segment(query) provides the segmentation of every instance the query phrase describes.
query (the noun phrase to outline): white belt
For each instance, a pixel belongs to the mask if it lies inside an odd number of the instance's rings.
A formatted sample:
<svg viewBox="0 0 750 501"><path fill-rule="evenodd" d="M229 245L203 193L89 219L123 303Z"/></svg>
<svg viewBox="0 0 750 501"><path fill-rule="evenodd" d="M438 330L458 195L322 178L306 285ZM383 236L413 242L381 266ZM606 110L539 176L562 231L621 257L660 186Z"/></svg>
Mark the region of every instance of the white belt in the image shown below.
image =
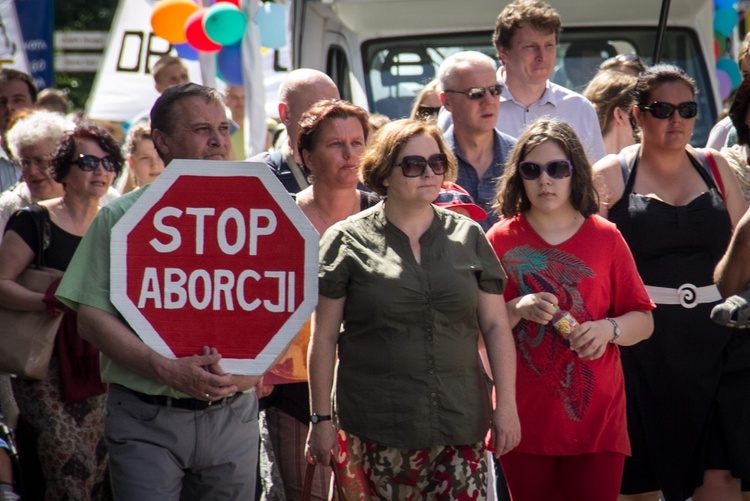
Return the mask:
<svg viewBox="0 0 750 501"><path fill-rule="evenodd" d="M716 286L712 285L697 287L692 284L686 283L676 289L663 287L650 286L646 286L646 289L653 302L657 304L672 305L678 304L688 309L693 308L699 304L704 303L712 303L721 300L721 296Z"/></svg>

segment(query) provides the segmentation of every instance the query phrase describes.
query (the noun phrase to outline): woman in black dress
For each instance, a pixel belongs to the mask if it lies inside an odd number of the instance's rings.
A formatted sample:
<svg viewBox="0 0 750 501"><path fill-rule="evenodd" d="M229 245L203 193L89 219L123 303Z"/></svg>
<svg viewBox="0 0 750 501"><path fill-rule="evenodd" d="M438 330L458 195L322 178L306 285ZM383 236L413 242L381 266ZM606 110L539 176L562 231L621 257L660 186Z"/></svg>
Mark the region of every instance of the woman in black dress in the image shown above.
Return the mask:
<svg viewBox="0 0 750 501"><path fill-rule="evenodd" d="M601 212L617 225L632 250L639 272L657 308L653 313L655 325L653 337L635 346L622 348L622 361L625 375L629 432L633 454L626 462L621 491L625 499L659 500L660 490L666 500L729 500L740 499L740 478L750 478L750 420L743 416L743 405L750 411L750 337L734 335L731 329L713 324L708 315L721 298L712 280L712 271L726 248L733 227L745 211L741 192L725 160L715 150L697 151L688 145L697 113L695 82L676 66L660 65L648 69L638 78L634 116L642 132L642 144L626 149L622 155L605 157L593 167L600 175Z"/></svg>

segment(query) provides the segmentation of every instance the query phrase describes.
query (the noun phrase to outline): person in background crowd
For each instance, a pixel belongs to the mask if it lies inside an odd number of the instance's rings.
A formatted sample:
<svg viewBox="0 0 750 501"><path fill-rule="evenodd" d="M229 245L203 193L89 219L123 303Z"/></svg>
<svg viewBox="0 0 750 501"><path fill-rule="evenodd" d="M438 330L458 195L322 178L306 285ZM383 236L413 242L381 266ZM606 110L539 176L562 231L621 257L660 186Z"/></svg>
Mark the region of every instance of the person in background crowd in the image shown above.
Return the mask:
<svg viewBox="0 0 750 501"><path fill-rule="evenodd" d="M386 124L391 121L389 117L385 115L379 113L375 113L370 115L368 120L369 126L369 132L368 136L371 136Z"/></svg>
<svg viewBox="0 0 750 501"><path fill-rule="evenodd" d="M629 74L608 70L600 70L589 83L583 94L593 105L596 111L603 137L606 154L617 154L625 147L636 143L638 139L636 130L631 116L634 103L633 92L638 78Z"/></svg>
<svg viewBox="0 0 750 501"><path fill-rule="evenodd" d="M206 346L201 354L171 359L157 354L124 321L110 299L110 241L112 228L132 205L148 190L148 186L125 195L102 209L81 243L57 292L57 298L78 312L80 335L101 349L102 379L110 384L106 401L107 423L105 438L109 454L112 489L123 499L145 501L171 499L254 499L258 453L257 399L252 389L260 378L226 373L221 367L221 354L214 348ZM151 112L152 135L156 148L166 165L173 159L226 160L230 150L229 124L219 93L213 89L198 84L188 83L168 88L157 100Z"/></svg>
<svg viewBox="0 0 750 501"><path fill-rule="evenodd" d="M510 278L504 295L517 347L517 397L523 437L518 447L500 458L513 501L564 500L616 501L626 454L630 453L627 431L624 385L618 346L629 346L649 337L654 327L650 311L654 307L637 272L631 253L614 225L595 215L599 201L593 182L591 168L578 137L568 124L555 120L541 120L527 128L512 151L496 197L496 206L503 218L486 235ZM556 312L565 310L578 322L567 330L556 330Z"/></svg>
<svg viewBox="0 0 750 501"><path fill-rule="evenodd" d="M0 71L0 135L5 136L12 115L19 111L32 108L37 97L37 91L36 86L31 76L18 70L3 67ZM20 171L11 160L3 146L0 150L0 192L10 189L18 183L20 176Z"/></svg>
<svg viewBox="0 0 750 501"><path fill-rule="evenodd" d="M246 160L244 136L245 100L245 94L244 87L228 85L224 93L224 103L229 110L233 121L238 127L231 135L232 146L237 160Z"/></svg>
<svg viewBox="0 0 750 501"><path fill-rule="evenodd" d="M123 176L120 191L123 194L151 183L161 174L165 166L154 145L151 130L150 123L141 121L129 129L122 148L122 152L127 164L127 169Z"/></svg>
<svg viewBox="0 0 750 501"><path fill-rule="evenodd" d="M599 67L599 71L604 71L606 70L615 71L637 77L644 71L646 70L646 66L636 54L628 53L618 55L605 60Z"/></svg>
<svg viewBox="0 0 750 501"><path fill-rule="evenodd" d="M439 84L439 79L433 79L425 85L415 99L410 115L410 119L421 119L436 123L442 104L440 101L438 88Z"/></svg>
<svg viewBox="0 0 750 501"><path fill-rule="evenodd" d="M164 55L155 62L151 70L154 81L154 88L160 94L170 87L190 82L187 68L182 60L178 57L170 55ZM126 123L126 129L141 121L145 121L149 120L151 108L149 107L141 112Z"/></svg>
<svg viewBox="0 0 750 501"><path fill-rule="evenodd" d="M306 175L301 167L301 159L296 148L297 143L298 123L301 116L313 103L323 99L339 99L339 92L333 80L326 74L316 70L308 69L298 69L289 73L283 80L279 89L279 102L278 109L280 119L286 130L286 138L280 137L281 147L275 152L262 152L249 160L266 163L271 169L290 193L296 193L309 186Z"/></svg>
<svg viewBox="0 0 750 501"><path fill-rule="evenodd" d="M51 88L46 88L39 92L35 104L37 108L44 109L58 113L64 116L68 113L68 99L66 93L57 89Z"/></svg>
<svg viewBox="0 0 750 501"><path fill-rule="evenodd" d="M433 202L434 205L456 212L479 222L484 220L488 217L486 211L477 205L469 193L457 184L449 181L445 181L442 186L437 198Z"/></svg>
<svg viewBox="0 0 750 501"><path fill-rule="evenodd" d="M458 160L457 181L489 215L479 224L487 231L499 218L492 207L497 181L502 174L507 155L515 143L515 139L495 129L500 103L498 99L502 86L497 83L494 63L490 57L475 51L463 51L451 55L441 63L438 72L440 99L446 110L452 113L453 123L444 133L446 143Z"/></svg>
<svg viewBox="0 0 750 501"><path fill-rule="evenodd" d="M746 203L750 205L750 168L748 164L750 152L750 79L745 79L736 90L734 99L730 108L728 116L732 123L737 142L732 146L725 146L721 148L721 153L726 159L734 174L741 188Z"/></svg>
<svg viewBox="0 0 750 501"><path fill-rule="evenodd" d="M734 143L727 143L728 137L733 126L731 118L728 115L716 123L712 129L707 140L706 147L719 150L726 145L731 147ZM750 74L750 31L745 36L739 50L738 57L738 64L743 81L747 79Z"/></svg>
<svg viewBox="0 0 750 501"><path fill-rule="evenodd" d="M44 500L77 499L111 499L111 494L107 476L107 455L103 439L105 385L100 382L98 353L94 346L79 337L75 315L53 298L57 282L44 295L27 289L16 281L23 270L36 260L36 254L41 246L37 224L48 225L49 242L44 250L42 264L62 271L66 270L76 248L98 211L100 198L104 196L122 167L123 162L118 145L106 131L94 125L82 125L65 134L51 161L53 179L65 188L62 197L41 202L39 211L44 217L35 218L30 210L17 211L8 222L0 247L0 303L7 308L22 310L65 311L65 316L55 339L55 346L47 377L43 381L12 379L13 390L22 418L34 431L45 484Z"/></svg>
<svg viewBox="0 0 750 501"><path fill-rule="evenodd" d="M372 208L333 225L322 237L320 252L320 297L314 316L309 358L311 422L306 455L309 461L329 465L336 450L334 463L346 499L485 499L488 467L484 458L486 432L491 427L489 446L498 456L514 448L521 437L514 395L515 355L502 296L505 276L479 225L465 217L433 205L444 180L455 177L456 163L436 127L423 121L406 119L389 123L369 142L359 170L368 188L386 198ZM495 378L497 405L493 412L477 351L481 331Z"/></svg>
<svg viewBox="0 0 750 501"><path fill-rule="evenodd" d="M721 298L712 278L713 270L727 247L733 228L742 215L746 205L727 162L715 151L698 152L689 146L697 112L695 81L673 65L655 65L640 75L636 86L634 115L641 132L641 144L624 150L623 159L629 169L623 169L617 156L609 156L594 166L601 201L600 213L616 224L633 253L639 272L654 303L654 335L644 342L621 350L627 397L628 430L633 452L626 460L621 491L624 499L681 501L692 496L694 500L739 500L741 478L750 478L750 427L744 417L750 410L750 400L743 395L750 384L750 337L734 335L731 329L712 323L708 315Z"/></svg>

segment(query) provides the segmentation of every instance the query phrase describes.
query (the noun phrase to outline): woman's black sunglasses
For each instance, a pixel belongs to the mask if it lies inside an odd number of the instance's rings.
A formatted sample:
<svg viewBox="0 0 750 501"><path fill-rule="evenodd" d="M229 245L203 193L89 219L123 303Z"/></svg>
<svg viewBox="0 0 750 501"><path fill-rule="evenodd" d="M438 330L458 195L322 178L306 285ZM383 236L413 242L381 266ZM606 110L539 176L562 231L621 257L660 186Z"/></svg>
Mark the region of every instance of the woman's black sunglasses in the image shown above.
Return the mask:
<svg viewBox="0 0 750 501"><path fill-rule="evenodd" d="M427 166L429 165L435 175L442 175L446 173L448 168L448 162L447 155L443 153L439 153L431 156L427 159L422 156L412 155L403 157L401 163L396 165L402 168L404 177L418 177L424 174Z"/></svg>
<svg viewBox="0 0 750 501"><path fill-rule="evenodd" d="M84 171L88 172L96 170L100 163L107 172L116 172L117 164L115 160L108 156L101 158L94 155L84 154L79 154L78 158L72 161L71 163L76 164Z"/></svg>
<svg viewBox="0 0 750 501"><path fill-rule="evenodd" d="M639 106L640 109L648 111L657 119L668 119L673 115L675 110L677 110L680 116L685 119L691 119L697 116L698 106L696 102L691 101L689 102L685 102L675 105L664 102L655 102L648 106Z"/></svg>
<svg viewBox="0 0 750 501"><path fill-rule="evenodd" d="M563 179L570 176L572 172L572 165L570 161L565 158L560 160L554 160L544 165L529 161L523 161L518 164L518 171L522 179L527 180L536 180L541 176L542 172L546 172L551 178L558 179Z"/></svg>

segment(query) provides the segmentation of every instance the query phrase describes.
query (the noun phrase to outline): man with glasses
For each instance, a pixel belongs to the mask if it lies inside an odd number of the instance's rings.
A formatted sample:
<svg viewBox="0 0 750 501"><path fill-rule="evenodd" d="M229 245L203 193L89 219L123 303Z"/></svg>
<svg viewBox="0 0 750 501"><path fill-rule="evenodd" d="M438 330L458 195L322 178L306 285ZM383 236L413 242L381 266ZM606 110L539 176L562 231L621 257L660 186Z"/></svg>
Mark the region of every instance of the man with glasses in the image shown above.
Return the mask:
<svg viewBox="0 0 750 501"><path fill-rule="evenodd" d="M446 143L458 159L458 171L457 184L464 188L489 216L479 223L486 232L499 218L492 207L498 180L503 172L508 153L515 143L515 139L495 129L500 105L498 98L502 89L496 78L494 61L486 55L476 51L467 51L454 54L444 60L439 69L438 76L440 83L440 99L445 109L452 113L453 123L444 133Z"/></svg>
<svg viewBox="0 0 750 501"><path fill-rule="evenodd" d="M100 211L77 249L57 293L59 298L78 312L79 333L101 351L101 379L109 383L106 414L105 439L109 453L112 487L118 498L141 501L171 499L254 499L258 453L258 401L252 390L260 377L227 374L221 369L221 354L214 348L205 347L202 354L172 359L161 356L143 342L124 321L110 299L111 229L149 187L147 186L123 196ZM167 165L172 159L226 160L231 150L229 126L220 95L214 89L191 83L170 87L158 98L151 112L152 135L157 151Z"/></svg>
<svg viewBox="0 0 750 501"><path fill-rule="evenodd" d="M561 23L558 12L545 2L533 0L516 0L505 7L497 18L493 40L499 58L503 65L498 72L499 80L504 86L500 99L503 111L497 122L497 129L517 138L526 127L541 117L558 118L570 124L578 135L585 149L589 161L593 163L605 155L604 145L595 110L589 101L579 94L549 81L555 66Z"/></svg>
<svg viewBox="0 0 750 501"><path fill-rule="evenodd" d="M37 89L31 76L15 69L3 68L0 72L0 135L5 135L10 121L14 113L26 109L33 108L37 95ZM4 148L0 148L0 192L10 189L18 183L20 176L20 171L10 159Z"/></svg>

